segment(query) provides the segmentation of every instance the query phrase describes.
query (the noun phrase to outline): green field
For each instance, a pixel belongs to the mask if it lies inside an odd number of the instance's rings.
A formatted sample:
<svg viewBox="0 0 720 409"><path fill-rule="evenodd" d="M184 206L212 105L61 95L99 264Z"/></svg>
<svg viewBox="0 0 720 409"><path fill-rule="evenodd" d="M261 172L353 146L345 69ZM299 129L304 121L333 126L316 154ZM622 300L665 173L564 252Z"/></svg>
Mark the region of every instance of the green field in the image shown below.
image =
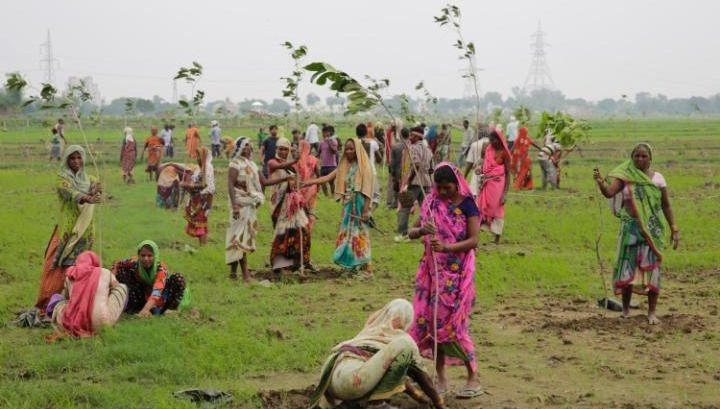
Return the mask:
<svg viewBox="0 0 720 409"><path fill-rule="evenodd" d="M590 139L564 164L561 190L512 194L506 206L506 229L501 246L490 245L491 237L483 234L477 260L476 286L479 300L473 320L473 335L478 347L480 378L490 394L472 403L484 407L698 407L707 408L720 406L720 330L718 314L720 295L720 246L717 241L720 216L720 119L595 120ZM169 269L184 273L192 289L193 309L176 316L146 319L125 316L117 326L92 339L45 344L44 337L51 331L4 328L0 340L0 407L17 408L189 408L195 405L173 398L170 392L195 386L230 391L236 398L230 407L261 407L258 391L302 389L316 382L320 365L333 345L356 334L369 313L394 297L412 298L414 273L422 251L419 243L394 244L395 212L382 207L374 214L383 233L372 232L375 278L318 280L301 283L291 279L271 287L249 286L228 280L223 249L228 216L226 160L215 161L217 188L211 219L210 245L188 253L185 245L198 246L183 233L183 215L155 208L155 185L145 180L140 163L136 169L137 185L123 186L118 162L121 128L88 128L88 138L101 154L99 164L106 191L113 197L101 207L96 227L101 235L100 251L104 264L132 255L138 241L154 238ZM595 251L595 239L601 234L600 248L606 269L612 267L618 224L594 186L591 169L596 165L605 173L625 159L636 142L648 141L656 148L652 167L665 175L681 236L681 248L666 254L664 292L659 303L660 329L650 329L640 318L620 323L618 316L596 308L594 300L603 295ZM44 250L59 210L54 191L56 164L48 164L43 139L47 140L47 128L10 126L0 134L0 185L5 197L0 216L0 316L5 323L34 303ZM339 204L320 196L312 252L316 266L329 266L340 212ZM250 269L263 269L272 239L267 205L259 213L259 251L250 257ZM254 136L256 128L225 129L225 134ZM71 143L83 142L75 128L66 132ZM350 136L350 127L341 127L340 137ZM477 407L451 402L450 407ZM144 140L144 132L136 131L136 139Z"/></svg>

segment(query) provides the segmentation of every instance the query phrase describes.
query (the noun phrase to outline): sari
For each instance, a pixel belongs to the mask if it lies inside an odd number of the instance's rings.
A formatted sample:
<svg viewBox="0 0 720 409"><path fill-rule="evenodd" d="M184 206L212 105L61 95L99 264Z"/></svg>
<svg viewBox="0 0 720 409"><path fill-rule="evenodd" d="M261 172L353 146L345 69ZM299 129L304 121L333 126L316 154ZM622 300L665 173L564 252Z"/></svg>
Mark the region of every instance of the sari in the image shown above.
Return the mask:
<svg viewBox="0 0 720 409"><path fill-rule="evenodd" d="M198 129L194 125L187 129L186 134L186 153L190 158L194 159L198 159L198 150L200 147L200 137Z"/></svg>
<svg viewBox="0 0 720 409"><path fill-rule="evenodd" d="M274 229L274 235L270 257L271 266L274 270L283 268L309 264L310 260L311 237L309 227L309 221L305 209L305 196L296 187L297 180L293 180L274 185L271 189L271 200L272 211L271 216ZM276 152L276 157L268 162L268 166L272 180L294 175L294 169L275 168L283 161ZM282 137L277 140L277 148L284 147L290 148L290 143L286 138Z"/></svg>
<svg viewBox="0 0 720 409"><path fill-rule="evenodd" d="M148 149L147 166L146 171L157 169L161 159L164 145L163 139L154 134L146 139L145 145Z"/></svg>
<svg viewBox="0 0 720 409"><path fill-rule="evenodd" d="M304 139L299 142L299 159L295 166L295 170L297 171L301 181L305 181L314 178L316 172L318 160L315 156L311 155L311 144L306 140ZM316 185L301 188L300 190L304 198L306 211L309 219L308 228L311 231L316 219L316 217L313 212L315 208L318 190L318 186Z"/></svg>
<svg viewBox="0 0 720 409"><path fill-rule="evenodd" d="M249 138L240 137L235 143L236 147L233 151L229 167L238 171L237 177L233 184L232 194L234 195L234 202L240 206L239 217L234 219L232 209L232 202L230 202L230 213L229 224L226 235L225 261L227 265L242 260L246 253L251 253L256 250L257 220L257 208L263 204L265 199L259 177L259 168L252 160L242 156L242 152L246 145L251 144ZM240 182L245 182L246 189L240 188Z"/></svg>
<svg viewBox="0 0 720 409"><path fill-rule="evenodd" d="M435 301L438 296L436 286L439 290L439 298L437 308L437 337L438 349L446 355L445 361L451 365L463 365L467 362L474 371L477 366L474 345L470 335L470 317L476 296L474 281L475 267L475 249L460 253L436 253L431 250L431 235L423 237L424 251L416 276L415 291L413 302L415 317L410 333L417 343L421 353L426 358L433 359L435 326ZM459 242L467 238L467 218L461 208L440 198L437 189L434 185L432 190L422 205L420 219L422 224L434 220L439 241L448 244ZM458 182L459 193L467 199L474 200L468 184L455 165L449 162L443 162L436 167L448 166L452 169ZM437 265L437 284L434 272Z"/></svg>
<svg viewBox="0 0 720 409"><path fill-rule="evenodd" d="M490 144L488 144L485 153L482 170L480 177L480 190L477 198L477 202L481 215L481 226L486 227L493 233L497 235L501 235L504 227L504 205L502 202L506 179L504 162L510 160L510 154L504 136L496 129L503 146L501 150L497 150Z"/></svg>
<svg viewBox="0 0 720 409"><path fill-rule="evenodd" d="M354 407L352 403L358 401L374 401L388 399L392 396L405 390L405 381L410 371L423 372L421 358L416 344L407 332L413 320L413 306L405 299L395 299L371 315L360 332L354 338L342 342L333 348L321 371L320 381L310 400L310 408ZM343 403L351 404L344 407Z"/></svg>
<svg viewBox="0 0 720 409"><path fill-rule="evenodd" d="M132 133L132 128L126 128L120 155L120 163L123 176L131 176L136 163L137 153L137 145Z"/></svg>
<svg viewBox="0 0 720 409"><path fill-rule="evenodd" d="M662 210L662 190L665 186L664 178L657 171L651 179L643 171L635 167L631 159L611 171L608 176L624 181L623 191L617 194L622 195L622 206L615 215L620 218L621 226L618 238L618 253L614 275L614 289L619 295L626 286L632 286L633 292L640 294L659 293L660 289L662 253L664 246L665 227Z"/></svg>
<svg viewBox="0 0 720 409"><path fill-rule="evenodd" d="M86 173L84 166L76 172L72 171L68 164L69 157L76 152L80 152L84 165L86 158L85 150L77 145L71 145L66 149L61 162L61 169L58 175L57 189L60 206L60 222L55 226L45 251L43 270L36 307L44 311L52 294L60 292L63 288L66 269L75 264L75 260L80 253L91 249L94 241L93 215L95 205L88 203L80 204L77 200L91 192L95 179Z"/></svg>
<svg viewBox="0 0 720 409"><path fill-rule="evenodd" d="M369 230L367 224L361 221L362 212L366 201L372 199L374 187L374 176L369 162L369 158L359 138L352 138L355 148L357 160L352 164L343 156L336 173L335 182L335 199L342 202L343 209L339 232L336 241L336 247L333 254L333 261L342 267L352 269L366 265L371 262L371 248Z"/></svg>
<svg viewBox="0 0 720 409"><path fill-rule="evenodd" d="M188 189L190 197L185 208L185 218L187 222L185 231L189 236L198 238L207 236L209 232L208 217L212 206L213 196L215 192L214 175L214 169L212 163L212 153L206 147L201 147L198 151L198 157L202 158L200 167L196 168L191 177L191 182L195 187Z"/></svg>
<svg viewBox="0 0 720 409"><path fill-rule="evenodd" d="M532 162L529 153L529 148L533 142L528 135L528 130L525 126L519 129L519 133L512 150L511 174L515 176L513 184L513 189L517 191L520 190L533 190L532 169Z"/></svg>

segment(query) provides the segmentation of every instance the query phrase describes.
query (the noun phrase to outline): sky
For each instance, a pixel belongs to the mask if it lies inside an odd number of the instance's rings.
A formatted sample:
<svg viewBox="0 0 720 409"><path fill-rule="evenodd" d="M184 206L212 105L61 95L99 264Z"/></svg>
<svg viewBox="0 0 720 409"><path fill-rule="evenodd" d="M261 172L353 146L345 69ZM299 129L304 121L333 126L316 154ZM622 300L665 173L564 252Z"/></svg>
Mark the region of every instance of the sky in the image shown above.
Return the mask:
<svg viewBox="0 0 720 409"><path fill-rule="evenodd" d="M232 0L135 0L113 1L81 0L3 0L2 9L5 17L0 25L0 73L20 71L33 83L44 81L44 71L40 70L41 45L50 29L54 55L58 60L56 85L63 85L69 76L92 75L106 101L123 96L172 98L172 78L179 68L198 60L206 69L199 88L206 92L206 100L260 98L268 100L282 96L283 83L279 78L289 74L293 66L288 51L279 45L286 41L307 45L309 52L304 62L325 61L361 80L366 75L391 80L390 94L403 93L420 96L413 86L422 80L431 94L442 97L462 97L466 89L461 70L468 68L452 45L458 36L447 27L441 28L432 20L446 1L424 0L346 0L260 1ZM547 60L556 88L570 98L597 100L645 91L673 97L709 96L720 92L720 37L717 30L720 2L713 0L621 0L515 0L493 1L455 1L463 12L462 28L464 37L476 44L481 93L496 91L507 97L514 86L523 86L531 64L531 37L540 22L545 33ZM314 92L324 97L328 92L306 81L300 85L300 94ZM180 82L178 94L189 94L189 87Z"/></svg>

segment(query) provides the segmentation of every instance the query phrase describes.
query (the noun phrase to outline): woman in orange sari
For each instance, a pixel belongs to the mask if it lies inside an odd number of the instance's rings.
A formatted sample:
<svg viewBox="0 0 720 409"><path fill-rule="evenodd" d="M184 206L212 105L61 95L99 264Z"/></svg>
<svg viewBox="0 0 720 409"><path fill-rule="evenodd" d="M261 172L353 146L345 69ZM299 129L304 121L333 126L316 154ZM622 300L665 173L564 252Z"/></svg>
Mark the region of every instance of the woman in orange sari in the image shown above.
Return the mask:
<svg viewBox="0 0 720 409"><path fill-rule="evenodd" d="M299 158L297 162L294 166L299 175L302 182L319 177L320 173L317 158L311 154L311 144L305 138L299 142ZM318 190L318 185L314 185L306 187L300 189L305 199L305 209L309 220L307 229L312 230L313 224L317 218L314 212Z"/></svg>
<svg viewBox="0 0 720 409"><path fill-rule="evenodd" d="M148 155L146 171L150 180L153 180L157 181L159 175L158 168L162 155L164 144L164 140L157 135L158 131L157 127L151 127L151 135L146 139L143 151L141 155L141 161L146 150L148 151ZM153 172L155 175L154 179L153 178Z"/></svg>
<svg viewBox="0 0 720 409"><path fill-rule="evenodd" d="M529 153L529 148L533 143L532 139L529 137L527 127L520 128L518 136L513 146L512 153L511 172L514 176L513 189L517 191L520 190L533 190L533 185L532 174L531 170L532 166L532 162Z"/></svg>
<svg viewBox="0 0 720 409"><path fill-rule="evenodd" d="M185 140L186 146L186 152L189 157L193 159L198 159L198 150L201 144L200 135L195 123L192 122L188 124L188 128L186 132Z"/></svg>

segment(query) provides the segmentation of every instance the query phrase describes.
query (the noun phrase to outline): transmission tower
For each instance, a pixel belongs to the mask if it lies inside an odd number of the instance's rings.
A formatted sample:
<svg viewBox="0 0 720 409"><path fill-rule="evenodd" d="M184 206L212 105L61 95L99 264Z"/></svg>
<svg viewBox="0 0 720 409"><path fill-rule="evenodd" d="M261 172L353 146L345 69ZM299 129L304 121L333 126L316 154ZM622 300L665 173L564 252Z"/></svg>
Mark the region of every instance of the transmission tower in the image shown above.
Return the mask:
<svg viewBox="0 0 720 409"><path fill-rule="evenodd" d="M44 56L40 62L41 67L45 72L45 82L49 84L53 84L55 79L55 75L54 71L55 67L58 63L58 60L54 57L53 52L50 34L49 29L47 32L47 38L46 42L41 44L41 52L45 51L44 52Z"/></svg>
<svg viewBox="0 0 720 409"><path fill-rule="evenodd" d="M472 76L471 77L472 70L468 67L469 68L460 69L459 71L464 79L465 77L465 82L463 94L463 98L468 99L474 99L476 96L474 84ZM484 70L482 68L478 68L474 55L473 58L473 62L472 66L475 67L475 80L479 82L478 76L479 72Z"/></svg>
<svg viewBox="0 0 720 409"><path fill-rule="evenodd" d="M546 59L545 47L550 45L544 42L544 33L542 29L539 21L537 31L531 37L535 39L531 45L533 58L531 63L530 68L523 87L525 91L531 91L541 89L553 89L555 85L550 72Z"/></svg>

